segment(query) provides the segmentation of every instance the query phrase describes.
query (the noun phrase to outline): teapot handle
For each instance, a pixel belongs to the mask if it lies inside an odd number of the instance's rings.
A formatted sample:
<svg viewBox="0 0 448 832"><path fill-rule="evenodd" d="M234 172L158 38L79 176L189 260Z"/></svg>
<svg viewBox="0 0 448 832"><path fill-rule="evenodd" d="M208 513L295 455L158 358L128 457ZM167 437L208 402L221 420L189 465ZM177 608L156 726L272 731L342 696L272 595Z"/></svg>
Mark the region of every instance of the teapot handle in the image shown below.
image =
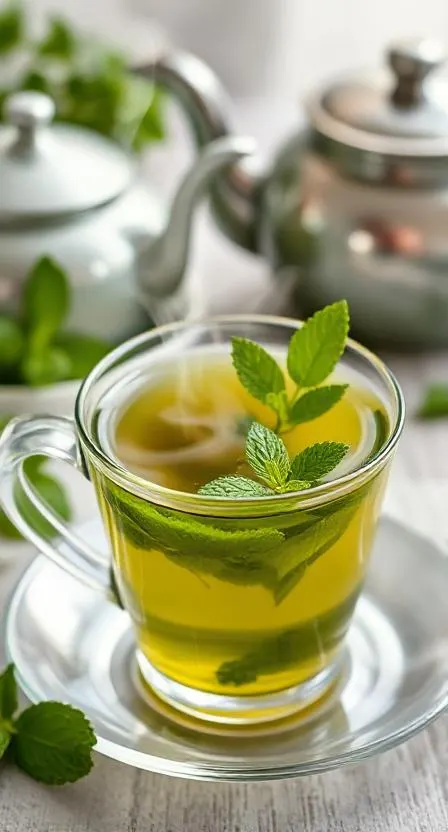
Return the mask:
<svg viewBox="0 0 448 832"><path fill-rule="evenodd" d="M233 132L229 116L230 106L228 97L216 75L203 61L188 53L176 52L162 56L153 62L135 67L133 71L152 81L171 94L184 113L190 125L197 147L201 149L218 139L231 136ZM253 252L257 252L258 204L258 194L261 178L253 169L253 159L246 159L233 164L216 177L210 188L210 196L215 217L223 232L240 245Z"/></svg>

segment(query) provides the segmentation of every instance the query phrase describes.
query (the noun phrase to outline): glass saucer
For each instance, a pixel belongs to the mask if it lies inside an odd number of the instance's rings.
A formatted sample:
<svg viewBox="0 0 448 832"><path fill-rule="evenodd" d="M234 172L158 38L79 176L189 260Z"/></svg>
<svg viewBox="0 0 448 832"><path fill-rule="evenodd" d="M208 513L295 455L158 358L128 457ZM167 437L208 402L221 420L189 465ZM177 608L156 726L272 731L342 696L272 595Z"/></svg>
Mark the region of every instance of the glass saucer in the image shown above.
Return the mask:
<svg viewBox="0 0 448 832"><path fill-rule="evenodd" d="M10 602L4 630L8 658L15 663L19 682L31 701L55 699L72 703L87 713L97 731L99 753L139 768L175 776L209 780L257 780L292 777L322 771L355 762L396 745L420 730L448 707L448 559L435 544L386 517L381 522L365 591L359 602L347 640L342 677L325 699L297 717L255 728L220 728L177 713L150 693L139 677L134 658L134 645L128 615L39 556L22 577ZM102 534L98 523L93 531L99 540Z"/></svg>

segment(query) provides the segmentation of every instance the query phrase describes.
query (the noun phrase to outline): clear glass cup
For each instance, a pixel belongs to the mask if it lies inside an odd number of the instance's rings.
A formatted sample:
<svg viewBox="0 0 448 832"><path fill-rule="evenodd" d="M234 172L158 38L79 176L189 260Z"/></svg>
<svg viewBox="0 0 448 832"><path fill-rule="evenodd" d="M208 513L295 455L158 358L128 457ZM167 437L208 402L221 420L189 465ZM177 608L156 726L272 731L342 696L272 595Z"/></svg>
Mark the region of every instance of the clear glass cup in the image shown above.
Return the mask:
<svg viewBox="0 0 448 832"><path fill-rule="evenodd" d="M128 470L115 455L111 436L119 414L140 387L162 379L174 362L185 364L214 352L227 356L234 335L252 338L281 357L300 321L264 316L234 316L193 323L168 325L132 339L109 354L86 378L78 396L74 420L52 416L16 418L4 432L0 445L1 481L0 494L10 518L38 549L76 577L119 600L131 617L136 639L136 657L143 679L160 697L182 711L215 722L242 724L274 720L307 707L322 697L338 679L343 653L341 648L362 587L391 459L403 426L404 406L399 386L383 363L361 346L349 340L338 374L356 378L380 400L388 419L387 433L368 458L333 480L300 492L245 499L225 499L167 489ZM41 501L23 474L23 460L38 453L70 463L93 481L100 511L110 542L113 566L60 520ZM39 537L23 500L18 500L18 483L34 506L61 535L58 543Z"/></svg>

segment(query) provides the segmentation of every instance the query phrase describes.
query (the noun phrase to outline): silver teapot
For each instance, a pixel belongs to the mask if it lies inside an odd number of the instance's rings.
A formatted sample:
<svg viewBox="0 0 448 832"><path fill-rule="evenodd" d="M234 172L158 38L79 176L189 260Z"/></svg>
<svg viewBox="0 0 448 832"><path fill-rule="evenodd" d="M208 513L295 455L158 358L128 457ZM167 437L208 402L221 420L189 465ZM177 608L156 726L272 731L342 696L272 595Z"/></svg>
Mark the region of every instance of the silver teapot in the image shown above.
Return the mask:
<svg viewBox="0 0 448 832"><path fill-rule="evenodd" d="M219 170L253 149L253 142L228 136L203 150L183 180L170 208L165 207L140 175L137 160L108 139L81 128L53 123L54 105L50 98L38 92L22 92L11 96L6 105L7 126L0 126L0 311L14 313L19 308L22 284L30 268L43 255L50 255L65 269L71 282L72 297L67 329L119 342L147 327L149 313L160 320L178 318L189 312L183 284L193 210L199 198Z"/></svg>
<svg viewBox="0 0 448 832"><path fill-rule="evenodd" d="M434 41L424 40L392 46L387 55L388 67L376 76L353 76L340 80L311 98L308 105L309 126L288 141L268 170L258 171L244 159L222 173L210 185L215 216L222 229L240 245L267 258L279 283L292 282L298 310L302 315L343 296L349 301L354 332L363 339L419 346L448 345L448 82L437 74L445 56ZM183 103L192 120L198 143L201 147L230 131L221 90L209 70L191 57L179 55L158 63L158 78L169 86Z"/></svg>

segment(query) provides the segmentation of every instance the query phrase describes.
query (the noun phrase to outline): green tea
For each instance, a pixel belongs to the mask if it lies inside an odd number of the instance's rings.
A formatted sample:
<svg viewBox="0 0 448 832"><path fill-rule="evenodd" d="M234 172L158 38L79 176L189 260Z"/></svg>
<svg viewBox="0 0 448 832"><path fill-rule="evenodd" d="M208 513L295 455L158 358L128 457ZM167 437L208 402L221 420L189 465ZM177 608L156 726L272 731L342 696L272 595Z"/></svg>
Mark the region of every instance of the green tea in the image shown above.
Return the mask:
<svg viewBox="0 0 448 832"><path fill-rule="evenodd" d="M168 678L201 691L227 695L267 694L290 688L310 678L330 664L344 636L362 584L380 506L385 476L383 472L341 497L314 509L294 508L264 515L259 507L255 517L223 517L168 509L129 493L101 475L96 476L99 497L116 560L118 589L137 624L139 647L151 665ZM123 401L108 425L109 447L125 467L148 481L176 491L196 493L202 485L221 475L249 472L244 456L245 435L252 419L273 427L273 412L250 396L240 384L227 355L211 354L182 359L158 376L143 382ZM355 374L337 379L350 385L342 399L323 416L294 428L282 437L291 456L312 443L330 440L347 443L351 449L332 477L357 469L384 444L389 432L388 419L382 402Z"/></svg>

